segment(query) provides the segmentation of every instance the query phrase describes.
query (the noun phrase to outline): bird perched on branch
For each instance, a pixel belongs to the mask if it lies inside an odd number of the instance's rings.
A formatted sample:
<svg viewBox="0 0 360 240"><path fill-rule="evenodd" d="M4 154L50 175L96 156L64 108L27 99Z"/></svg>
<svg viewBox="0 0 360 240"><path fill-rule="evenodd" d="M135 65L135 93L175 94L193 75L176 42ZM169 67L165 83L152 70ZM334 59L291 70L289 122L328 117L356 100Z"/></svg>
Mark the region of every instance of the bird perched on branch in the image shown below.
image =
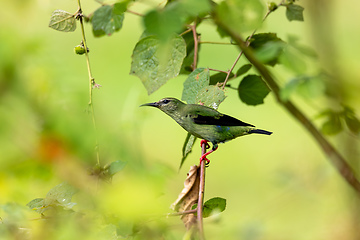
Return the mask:
<svg viewBox="0 0 360 240"><path fill-rule="evenodd" d="M265 130L257 129L252 125L241 121L237 119L219 112L209 107L196 104L186 104L175 98L164 98L157 102L144 104L140 106L150 106L158 108L172 118L182 127L188 132L196 137L202 139L201 144L210 142L214 145L211 150L201 156L200 161L204 160L209 164L209 160L205 157L214 151L218 148L218 143L222 143L244 135L255 133L260 134L270 135L273 133Z"/></svg>

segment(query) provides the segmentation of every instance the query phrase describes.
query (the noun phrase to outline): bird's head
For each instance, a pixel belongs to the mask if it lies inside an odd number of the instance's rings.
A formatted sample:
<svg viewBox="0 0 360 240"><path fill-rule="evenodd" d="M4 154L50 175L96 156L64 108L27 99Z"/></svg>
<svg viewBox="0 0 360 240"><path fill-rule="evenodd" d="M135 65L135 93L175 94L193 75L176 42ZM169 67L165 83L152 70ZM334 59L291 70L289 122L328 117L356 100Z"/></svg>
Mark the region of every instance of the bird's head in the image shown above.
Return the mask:
<svg viewBox="0 0 360 240"><path fill-rule="evenodd" d="M185 105L184 103L179 100L175 98L167 97L169 98L164 98L160 100L157 102L152 103L148 103L140 105L140 107L143 106L150 106L158 108L164 112L170 115L174 114L177 110L178 111L181 106Z"/></svg>

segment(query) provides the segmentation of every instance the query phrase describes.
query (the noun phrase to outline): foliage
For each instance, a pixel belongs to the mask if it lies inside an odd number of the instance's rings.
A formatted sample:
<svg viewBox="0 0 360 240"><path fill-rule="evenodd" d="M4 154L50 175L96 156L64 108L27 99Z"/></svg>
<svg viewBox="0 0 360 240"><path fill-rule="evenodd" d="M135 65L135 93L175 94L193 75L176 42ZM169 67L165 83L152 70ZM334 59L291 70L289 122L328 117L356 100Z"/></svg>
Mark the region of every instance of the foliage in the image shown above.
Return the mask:
<svg viewBox="0 0 360 240"><path fill-rule="evenodd" d="M31 99L11 81L0 82L4 93L8 89L16 89L17 94L3 99L21 102L20 107L10 110L0 108L5 120L8 114L16 114L30 108L35 112L24 114L22 125L14 126L4 124L1 128L7 138L10 127L20 134L13 138L21 143L22 137L31 138L29 142L38 142L37 146L23 146L27 160L17 175L25 173L24 182L30 173L42 175L46 183L55 171L58 178L52 183L54 187L46 189L39 183L43 198L36 195L19 203L1 203L0 234L4 239L57 238L79 238L84 234L87 239L181 239L182 231L174 230L168 220L160 217L167 214L168 208L159 198L163 193L163 188L173 171L162 165L150 168L140 160L138 148L131 153L131 143L127 143L126 136L121 141L110 123L107 134L98 131L97 119L101 114L95 115L92 89L101 87L92 75L89 58L90 51L85 36L84 26L91 25L93 35L103 42L108 41L99 37L119 35L125 25L128 14L135 14L143 25L143 33L133 45L130 74L140 79L149 96L159 90L170 81L177 81L185 74L183 88L178 90L182 100L189 104L200 104L218 109L232 90L239 96L239 104L254 106L266 103L268 95L274 95L281 105L294 107L292 101L301 99L310 102L320 98L337 103L329 107L320 106L316 119L321 119L320 128L323 135L334 136L346 131L358 138L360 131L360 122L355 109L331 91L334 77L323 69L310 66L318 57L312 50L302 45L298 38L290 36L287 40L274 32L259 32L268 16L284 7L287 21L304 22L304 8L293 0L284 0L279 3L269 2L267 9L262 1L226 0L217 3L205 0L180 0L163 2L159 5L150 5L141 13L131 10L139 2L127 0L110 3L99 1L100 5L91 13L83 13L79 0L77 10L73 13L58 9L51 13L49 27L60 32L75 32L79 21L82 37L80 43L73 48L76 54L85 56L89 75L89 116L65 116L63 107L48 106L40 99ZM228 200L219 197L211 198L201 206L197 206L199 174L193 175L198 169L192 168L185 181L184 194L179 196L182 206L174 209L182 216L185 226L189 229L194 226L195 212L180 213L201 208L203 212L202 218L212 217L224 211ZM202 55L200 50L203 45L201 27L206 24L219 34L223 44L238 51L238 56L227 70L211 68L198 60ZM187 133L182 149L181 168L192 151L197 138ZM263 74L268 71L277 72L279 65L288 71L283 84L275 85L270 81L275 74ZM15 59L12 64L4 63L4 79L18 79L12 66L22 65ZM357 181L348 165L335 164L342 174ZM8 166L18 156L10 145ZM307 129L311 129L302 116L290 111ZM337 149L325 148L325 154L336 157ZM99 139L106 135L105 150L100 150ZM14 50L6 55L21 56L23 51ZM317 140L321 138L316 130L308 130ZM31 131L32 135L22 136L23 129ZM220 62L228 56L212 56ZM31 129L32 124L40 122L37 129ZM64 94L58 99L72 99ZM122 153L124 159L114 161ZM246 239L256 239L251 233ZM107 151L111 146L116 154ZM47 91L45 84L40 91ZM6 94L0 92L0 100ZM83 120L91 117L90 123ZM64 118L57 122L59 115ZM246 61L240 65L240 59ZM6 123L11 123L9 116ZM4 166L5 171L10 167ZM6 52L5 47L0 50Z"/></svg>

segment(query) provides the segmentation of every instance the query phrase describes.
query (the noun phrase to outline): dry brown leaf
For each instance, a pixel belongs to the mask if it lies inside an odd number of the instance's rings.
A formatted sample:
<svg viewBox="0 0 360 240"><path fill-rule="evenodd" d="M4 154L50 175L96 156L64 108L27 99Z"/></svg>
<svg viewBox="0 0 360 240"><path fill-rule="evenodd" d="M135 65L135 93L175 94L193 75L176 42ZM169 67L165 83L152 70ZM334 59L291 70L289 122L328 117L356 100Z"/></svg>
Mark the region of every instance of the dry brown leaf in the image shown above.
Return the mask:
<svg viewBox="0 0 360 240"><path fill-rule="evenodd" d="M184 182L184 187L179 195L177 199L171 206L172 209L178 212L182 212L184 211L191 210L191 208L198 200L200 177L200 167L195 165L191 166L186 179ZM187 230L190 230L193 225L196 224L196 218L195 214L184 214L181 218Z"/></svg>

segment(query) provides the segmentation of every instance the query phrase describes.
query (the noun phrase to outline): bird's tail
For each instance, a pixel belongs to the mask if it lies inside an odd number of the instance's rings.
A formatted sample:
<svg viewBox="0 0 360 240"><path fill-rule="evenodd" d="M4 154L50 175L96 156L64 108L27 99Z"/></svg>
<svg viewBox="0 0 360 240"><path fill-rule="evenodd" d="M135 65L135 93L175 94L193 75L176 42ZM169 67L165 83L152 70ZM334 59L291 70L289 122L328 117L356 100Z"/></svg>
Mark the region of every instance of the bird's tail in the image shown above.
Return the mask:
<svg viewBox="0 0 360 240"><path fill-rule="evenodd" d="M254 133L261 134L270 135L273 133L265 130L257 129L253 129L249 131L249 134Z"/></svg>

